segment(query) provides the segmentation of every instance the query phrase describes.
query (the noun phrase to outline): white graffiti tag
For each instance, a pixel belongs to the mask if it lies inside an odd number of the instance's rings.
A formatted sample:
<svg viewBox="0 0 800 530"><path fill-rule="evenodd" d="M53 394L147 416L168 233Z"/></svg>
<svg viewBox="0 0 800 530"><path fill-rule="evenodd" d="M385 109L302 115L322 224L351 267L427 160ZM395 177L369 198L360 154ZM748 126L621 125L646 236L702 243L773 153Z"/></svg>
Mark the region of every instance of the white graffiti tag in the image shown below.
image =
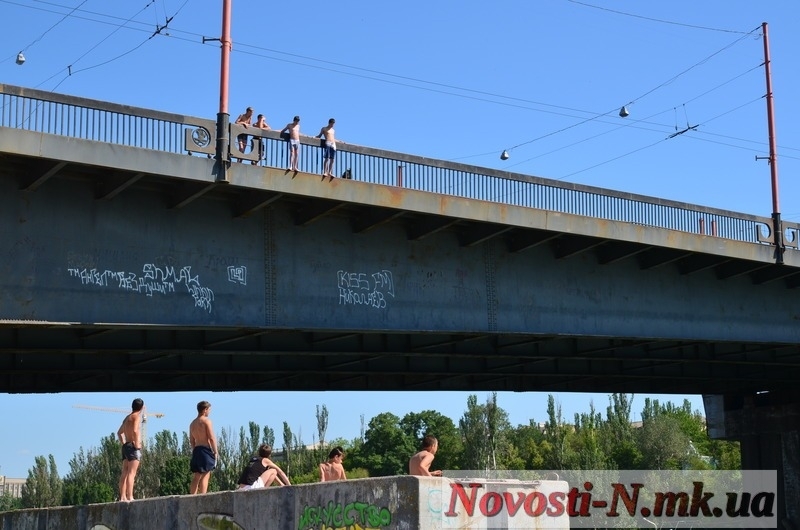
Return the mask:
<svg viewBox="0 0 800 530"><path fill-rule="evenodd" d="M387 309L387 298L395 298L395 288L391 271L385 270L369 275L365 273L350 272L339 270L337 274L337 284L339 292L339 305L362 305L378 309Z"/></svg>
<svg viewBox="0 0 800 530"><path fill-rule="evenodd" d="M86 286L92 285L98 287L112 287L153 297L154 293L165 295L176 292L176 287L182 292L188 292L194 301L194 306L211 312L214 299L214 293L211 289L201 286L198 275L192 275L190 265L179 268L171 266L158 266L154 264L145 264L140 275L134 272L79 268L67 268L69 275L80 279L81 283Z"/></svg>
<svg viewBox="0 0 800 530"><path fill-rule="evenodd" d="M238 283L242 285L247 285L247 270L246 266L227 266L228 276L228 280L234 283Z"/></svg>

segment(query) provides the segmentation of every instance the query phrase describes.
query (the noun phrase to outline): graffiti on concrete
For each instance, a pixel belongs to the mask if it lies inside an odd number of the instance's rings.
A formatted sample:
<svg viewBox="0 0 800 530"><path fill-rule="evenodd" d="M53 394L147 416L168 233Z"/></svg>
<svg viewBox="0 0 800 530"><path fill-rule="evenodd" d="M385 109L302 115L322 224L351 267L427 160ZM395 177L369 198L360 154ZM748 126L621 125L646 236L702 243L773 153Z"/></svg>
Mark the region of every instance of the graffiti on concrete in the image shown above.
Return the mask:
<svg viewBox="0 0 800 530"><path fill-rule="evenodd" d="M359 272L351 272L340 270L337 273L337 284L339 292L339 305L361 305L377 309L386 309L389 297L395 298L395 286L392 273L389 269L370 274Z"/></svg>
<svg viewBox="0 0 800 530"><path fill-rule="evenodd" d="M212 513L202 513L197 516L197 525L200 530L245 530L242 526L235 522L233 517L229 515Z"/></svg>
<svg viewBox="0 0 800 530"><path fill-rule="evenodd" d="M228 276L228 281L235 283L238 283L242 285L247 285L247 270L246 266L227 266Z"/></svg>
<svg viewBox="0 0 800 530"><path fill-rule="evenodd" d="M115 288L152 297L156 294L167 295L178 292L187 292L193 300L195 307L211 312L214 299L214 291L201 285L199 275L191 274L191 266L176 267L172 266L158 266L152 263L143 265L141 273L94 268L67 268L69 275L80 280L82 285L98 288Z"/></svg>
<svg viewBox="0 0 800 530"><path fill-rule="evenodd" d="M377 530L390 526L392 521L392 514L388 508L376 506L365 502L337 503L330 500L326 506L305 506L299 520L298 530Z"/></svg>

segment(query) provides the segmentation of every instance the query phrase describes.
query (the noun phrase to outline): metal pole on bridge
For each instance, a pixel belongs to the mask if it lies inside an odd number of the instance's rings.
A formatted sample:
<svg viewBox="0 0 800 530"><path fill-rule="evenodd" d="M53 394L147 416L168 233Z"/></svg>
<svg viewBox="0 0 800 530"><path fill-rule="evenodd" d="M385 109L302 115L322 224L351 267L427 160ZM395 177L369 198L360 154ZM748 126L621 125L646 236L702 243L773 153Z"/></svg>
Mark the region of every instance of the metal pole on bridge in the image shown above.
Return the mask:
<svg viewBox="0 0 800 530"><path fill-rule="evenodd" d="M232 43L230 34L231 24L231 6L232 0L223 0L222 23L222 33L220 38L221 46L220 97L219 111L217 115L216 132L216 182L228 182L227 173L229 162L229 121L228 98L230 54L232 47Z"/></svg>
<svg viewBox="0 0 800 530"><path fill-rule="evenodd" d="M773 228L773 233L775 249L775 258L777 264L784 264L783 254L785 249L783 242L783 231L782 227L779 203L777 159L774 117L773 99L771 79L771 71L768 36L768 27L766 22L762 23L765 62L766 86L767 91L766 95L769 141L769 154L768 161L770 166L771 176L772 198L773 214L772 212Z"/></svg>

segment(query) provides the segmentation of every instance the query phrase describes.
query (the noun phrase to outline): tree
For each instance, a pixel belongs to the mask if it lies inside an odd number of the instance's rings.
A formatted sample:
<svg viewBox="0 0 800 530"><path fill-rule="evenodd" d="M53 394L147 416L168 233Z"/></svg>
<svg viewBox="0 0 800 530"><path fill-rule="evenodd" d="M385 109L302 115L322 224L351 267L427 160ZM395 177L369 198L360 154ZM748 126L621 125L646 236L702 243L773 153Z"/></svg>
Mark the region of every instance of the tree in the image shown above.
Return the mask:
<svg viewBox="0 0 800 530"><path fill-rule="evenodd" d="M262 436L263 443L268 445L273 448L275 443L275 433L273 429L268 426L264 426L263 429L263 438Z"/></svg>
<svg viewBox="0 0 800 530"><path fill-rule="evenodd" d="M488 468L488 447L487 443L488 435L485 420L485 411L483 406L477 404L477 396L473 394L467 397L467 409L459 421L459 429L464 446L469 448L462 453L461 469L470 470L484 470Z"/></svg>
<svg viewBox="0 0 800 530"><path fill-rule="evenodd" d="M167 430L162 430L151 437L148 443L143 449L143 463L139 468L134 485L136 498L150 498L158 496L162 490L161 481L164 467L168 461L178 456L182 451L176 434ZM181 492L185 494L188 489Z"/></svg>
<svg viewBox="0 0 800 530"><path fill-rule="evenodd" d="M548 401L547 408L548 420L545 427L545 456L545 463L548 468L554 470L560 470L567 469L571 458L570 449L567 442L567 439L571 429L564 421L560 404L556 403L553 395L548 395Z"/></svg>
<svg viewBox="0 0 800 530"><path fill-rule="evenodd" d="M232 428L222 428L218 440L218 451L215 469L210 476L208 492L232 490L238 487L238 478L241 471L240 458L240 445L234 443L234 437Z"/></svg>
<svg viewBox="0 0 800 530"><path fill-rule="evenodd" d="M21 493L21 503L24 508L41 508L55 506L59 506L62 499L62 481L58 474L57 467L52 453L47 460L44 456L39 456L35 457L35 466L29 470L26 483L23 485Z"/></svg>
<svg viewBox="0 0 800 530"><path fill-rule="evenodd" d="M316 412L317 428L319 443L320 447L324 449L325 443L325 437L328 425L328 411L326 405L322 404L321 409L319 405L316 406Z"/></svg>
<svg viewBox="0 0 800 530"><path fill-rule="evenodd" d="M291 429L288 423L285 420L283 423L283 451L285 456L285 460L286 466L285 473L288 475L291 469L291 454L293 446L293 437Z"/></svg>
<svg viewBox="0 0 800 530"><path fill-rule="evenodd" d="M0 513L2 512L20 509L23 507L22 504L21 499L16 497L12 496L10 492L4 491L2 495L0 495Z"/></svg>
<svg viewBox="0 0 800 530"><path fill-rule="evenodd" d="M378 415L370 420L365 435L365 440L362 450L364 465L369 472L371 476L386 476L406 473L408 460L415 453L415 446L413 438L402 431L399 425L399 418L394 414L386 412Z"/></svg>
<svg viewBox="0 0 800 530"><path fill-rule="evenodd" d="M462 457L463 447L461 438L455 425L451 419L436 411L427 410L419 413L408 413L401 419L399 424L402 431L419 447L424 436L429 435L435 436L439 443L435 459L435 469L458 469L459 462Z"/></svg>
<svg viewBox="0 0 800 530"><path fill-rule="evenodd" d="M575 440L576 444L575 449L576 455L574 467L587 470L598 470L607 468L607 458L601 443L601 430L603 425L601 414L595 412L593 402L590 402L590 409L589 413L575 413Z"/></svg>
<svg viewBox="0 0 800 530"><path fill-rule="evenodd" d="M160 470L159 477L160 488L158 493L160 496L177 495L184 495L189 491L192 479L192 473L190 469L190 457L186 455L175 455L165 461Z"/></svg>
<svg viewBox="0 0 800 530"><path fill-rule="evenodd" d="M675 417L667 414L659 414L654 416L650 416L645 420L639 433L639 449L643 455L644 463L649 469L681 469L689 456L690 440L680 429L680 423Z"/></svg>
<svg viewBox="0 0 800 530"><path fill-rule="evenodd" d="M641 464L642 456L635 441L631 418L631 410L633 395L615 393L609 396L609 405L607 409L606 422L602 429L604 450L609 459L609 466L618 469L638 469Z"/></svg>
<svg viewBox="0 0 800 530"><path fill-rule="evenodd" d="M509 442L516 450L518 462L511 462L510 469L543 469L545 463L542 447L544 439L543 428L538 425L533 419L530 419L528 425L520 425L509 432Z"/></svg>
<svg viewBox="0 0 800 530"><path fill-rule="evenodd" d="M70 470L64 479L62 504L67 505L75 505L104 502L110 502L117 498L121 466L120 454L121 448L118 440L112 433L100 439L100 446L85 450L81 448L69 462Z"/></svg>
<svg viewBox="0 0 800 530"><path fill-rule="evenodd" d="M497 395L495 391L487 399L485 404L478 405L476 395L469 395L467 402L467 410L459 421L459 428L464 446L462 454L462 469L484 470L509 468L509 464L518 462L517 450L509 443L509 434L511 430L511 426L508 420L508 413L497 404Z"/></svg>

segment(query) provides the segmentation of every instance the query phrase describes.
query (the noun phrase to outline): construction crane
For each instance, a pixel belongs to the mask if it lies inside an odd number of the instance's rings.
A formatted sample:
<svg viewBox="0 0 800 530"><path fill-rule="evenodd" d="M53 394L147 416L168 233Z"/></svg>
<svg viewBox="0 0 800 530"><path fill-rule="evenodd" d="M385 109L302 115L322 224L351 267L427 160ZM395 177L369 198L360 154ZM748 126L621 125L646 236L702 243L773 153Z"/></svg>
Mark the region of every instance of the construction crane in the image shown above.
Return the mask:
<svg viewBox="0 0 800 530"><path fill-rule="evenodd" d="M131 410L119 408L113 408L78 404L80 405L73 405L74 408L79 408L104 412L127 414L131 414ZM152 416L158 418L162 418L165 413L144 411L142 415L141 431L142 437L142 444L144 445L146 441L146 426L148 417Z"/></svg>

